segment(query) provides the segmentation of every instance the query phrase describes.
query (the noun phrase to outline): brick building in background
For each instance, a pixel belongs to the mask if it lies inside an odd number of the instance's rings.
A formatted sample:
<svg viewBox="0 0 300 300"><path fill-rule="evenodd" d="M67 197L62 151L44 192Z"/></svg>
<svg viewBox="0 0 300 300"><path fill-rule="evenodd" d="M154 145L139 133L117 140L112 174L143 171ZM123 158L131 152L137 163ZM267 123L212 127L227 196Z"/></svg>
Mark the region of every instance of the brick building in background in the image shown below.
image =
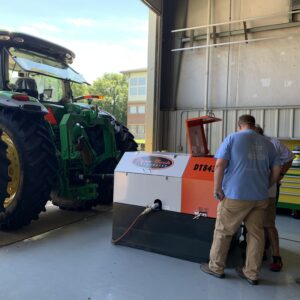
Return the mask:
<svg viewBox="0 0 300 300"><path fill-rule="evenodd" d="M139 144L139 148L143 150L145 143L145 121L147 89L147 68L141 69L136 69L120 72L128 76L128 101L127 122L127 126L132 133L135 137L135 141Z"/></svg>

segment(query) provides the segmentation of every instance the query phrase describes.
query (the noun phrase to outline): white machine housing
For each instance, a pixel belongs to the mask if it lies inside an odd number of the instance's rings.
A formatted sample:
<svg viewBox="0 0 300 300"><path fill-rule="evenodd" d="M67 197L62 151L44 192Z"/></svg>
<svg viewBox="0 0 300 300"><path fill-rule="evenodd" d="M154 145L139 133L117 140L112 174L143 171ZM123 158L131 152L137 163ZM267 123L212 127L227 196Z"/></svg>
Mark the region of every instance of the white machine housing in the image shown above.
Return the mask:
<svg viewBox="0 0 300 300"><path fill-rule="evenodd" d="M126 152L119 163L115 170L114 183L114 202L132 205L145 206L152 204L155 199L160 199L162 202L162 209L177 212L181 212L182 177L191 155L183 154L155 152L151 153L143 152Z"/></svg>

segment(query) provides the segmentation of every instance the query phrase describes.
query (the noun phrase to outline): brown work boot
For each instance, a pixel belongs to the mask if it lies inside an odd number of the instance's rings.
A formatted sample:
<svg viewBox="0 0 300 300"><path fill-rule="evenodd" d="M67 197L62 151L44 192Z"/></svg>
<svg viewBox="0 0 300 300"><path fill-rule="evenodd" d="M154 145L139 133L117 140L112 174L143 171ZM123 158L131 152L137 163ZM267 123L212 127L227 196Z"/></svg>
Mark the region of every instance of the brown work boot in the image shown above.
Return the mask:
<svg viewBox="0 0 300 300"><path fill-rule="evenodd" d="M208 263L201 263L200 265L200 269L204 272L215 277L220 278L224 278L225 276L225 274L224 273L220 274L215 272L210 269Z"/></svg>
<svg viewBox="0 0 300 300"><path fill-rule="evenodd" d="M258 285L258 281L257 279L255 280L248 278L244 273L241 267L238 267L237 269L236 267L236 271L239 276L244 279L248 281L249 284L254 285Z"/></svg>
<svg viewBox="0 0 300 300"><path fill-rule="evenodd" d="M274 272L278 272L281 271L281 270L283 266L282 260L280 256L273 256L273 262L271 264L269 269Z"/></svg>

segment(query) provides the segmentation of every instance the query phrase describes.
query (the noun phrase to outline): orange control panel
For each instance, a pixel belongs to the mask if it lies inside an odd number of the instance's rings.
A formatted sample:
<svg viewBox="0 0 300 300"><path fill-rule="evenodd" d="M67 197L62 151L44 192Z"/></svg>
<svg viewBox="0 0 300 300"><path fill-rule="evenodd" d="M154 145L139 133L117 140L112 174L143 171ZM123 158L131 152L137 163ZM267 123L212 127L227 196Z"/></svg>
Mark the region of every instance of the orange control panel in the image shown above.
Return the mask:
<svg viewBox="0 0 300 300"><path fill-rule="evenodd" d="M191 157L185 170L183 176L182 180L181 211L182 213L195 214L198 212L203 216L211 217L212 218L216 218L216 216L218 201L213 196L213 189L215 161L214 157Z"/></svg>

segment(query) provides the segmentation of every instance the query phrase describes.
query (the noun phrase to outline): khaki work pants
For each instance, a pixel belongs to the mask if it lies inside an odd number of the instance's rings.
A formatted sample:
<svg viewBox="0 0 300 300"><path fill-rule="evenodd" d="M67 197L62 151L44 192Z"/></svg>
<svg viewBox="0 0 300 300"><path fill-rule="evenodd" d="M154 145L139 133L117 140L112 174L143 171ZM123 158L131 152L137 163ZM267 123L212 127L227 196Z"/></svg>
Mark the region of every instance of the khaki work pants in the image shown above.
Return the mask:
<svg viewBox="0 0 300 300"><path fill-rule="evenodd" d="M264 249L264 223L265 211L269 203L268 199L259 201L237 200L233 200L224 198L218 205L216 222L213 241L210 253L210 257L209 268L213 271L220 274L224 273L224 270L227 257L232 238L235 233L239 228L243 220L248 231L247 236L246 262L243 271L246 276L253 280L259 279L258 278L262 262L262 258Z"/></svg>

